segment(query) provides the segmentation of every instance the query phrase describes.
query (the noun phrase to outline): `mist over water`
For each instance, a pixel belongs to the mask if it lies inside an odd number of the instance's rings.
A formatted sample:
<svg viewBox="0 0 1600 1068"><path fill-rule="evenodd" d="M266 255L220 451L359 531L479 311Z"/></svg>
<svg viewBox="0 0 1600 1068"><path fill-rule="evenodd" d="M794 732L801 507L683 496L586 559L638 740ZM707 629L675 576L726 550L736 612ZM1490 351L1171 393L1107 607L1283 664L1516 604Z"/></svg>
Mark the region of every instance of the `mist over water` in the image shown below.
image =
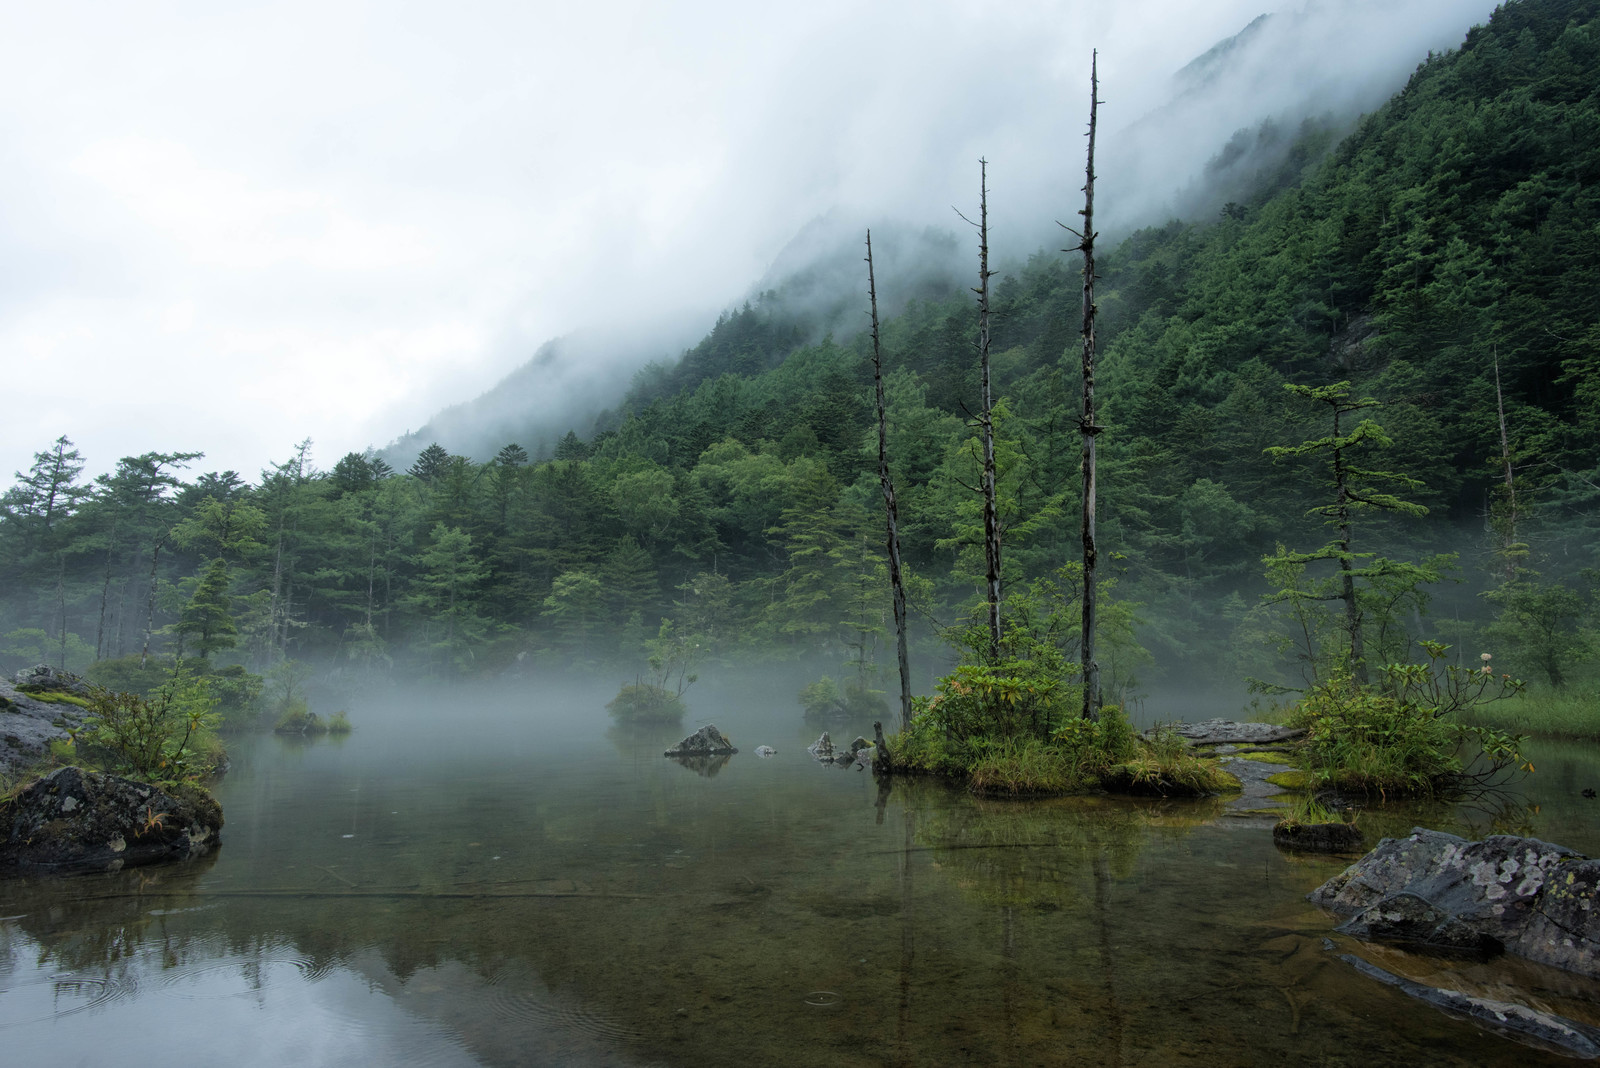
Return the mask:
<svg viewBox="0 0 1600 1068"><path fill-rule="evenodd" d="M866 772L816 764L802 748L815 734L792 699L799 665L723 674L689 690L690 713L681 727L620 730L604 714L610 679L369 692L349 705L358 730L345 740L244 736L217 791L229 817L221 851L196 863L72 879L28 878L0 885L0 1031L9 1055L35 1063L76 1063L113 1043L137 1060L170 1064L625 1065L1064 1063L1285 1060L1325 1054L1377 1063L1527 1065L1546 1056L1489 1036L1363 978L1319 948L1330 923L1301 899L1345 861L1279 854L1263 822L1227 816L1222 801L1172 802L1087 798L1002 803L981 801L937 781L899 779L883 788ZM1447 806L1387 811L1368 833L1403 833L1410 820L1479 835L1513 820L1579 850L1600 848L1584 812L1563 799L1600 774L1600 750L1533 753L1541 768L1520 808L1493 814ZM681 766L661 750L707 720L729 733L741 752L715 765ZM1540 985L1551 1008L1583 1020L1595 1014L1572 979L1512 965L1514 981ZM1465 988L1505 980L1507 973L1383 952L1385 968L1445 968Z"/></svg>

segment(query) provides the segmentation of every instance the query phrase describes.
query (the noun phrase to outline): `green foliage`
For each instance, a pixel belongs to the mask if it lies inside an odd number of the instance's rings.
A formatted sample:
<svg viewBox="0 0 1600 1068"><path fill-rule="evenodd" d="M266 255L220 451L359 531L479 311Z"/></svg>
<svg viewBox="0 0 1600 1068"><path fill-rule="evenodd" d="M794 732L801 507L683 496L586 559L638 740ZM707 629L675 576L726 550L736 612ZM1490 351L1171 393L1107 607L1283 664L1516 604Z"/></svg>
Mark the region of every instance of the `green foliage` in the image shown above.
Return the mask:
<svg viewBox="0 0 1600 1068"><path fill-rule="evenodd" d="M1595 649L1582 572L1600 558L1600 191L1589 150L1600 115L1600 16L1592 2L1531 0L1502 7L1336 142L1326 122L1249 131L1222 149L1216 173L1235 176L1193 217L1134 232L1100 260L1102 569L1118 572L1120 607L1102 603L1101 669L1123 703L1155 673L1181 671L1183 684L1233 683L1241 673L1311 685L1404 658L1444 546L1480 532L1486 499L1500 561L1525 571L1486 601L1474 575L1439 616L1496 614L1491 645L1524 676L1575 684ZM226 655L223 616L236 626L234 653L256 672L292 658L361 674L492 675L519 654L576 671L633 663L668 614L715 657L848 658L870 685L883 611L867 343L834 325L860 319L857 307L823 310L796 279L727 312L675 362L651 366L591 424L518 428L524 447L495 441L470 458L418 439L416 464L351 452L319 471L307 440L251 482L232 471L186 474L195 452L130 455L89 485L69 439L52 442L0 497L0 607L13 657L76 669L141 653ZM974 318L965 283L922 280L911 303L882 323L889 448L906 567L926 584L913 592L914 656L932 655L932 633L965 614L981 559L968 411L975 405ZM1006 590L1020 590L1075 555L1078 453L1072 365L1082 286L1075 261L1044 251L994 279L992 330ZM1020 647L1006 656L1034 666L971 661L947 698L977 721L1025 721L1048 743L1055 696L1034 685L1057 671ZM1383 433L1353 408L1334 429L1330 411L1369 398L1383 402ZM1358 525L1354 545L1324 526L1342 506ZM1274 147L1260 166L1229 166L1246 143ZM1061 661L1077 658L1070 620L1055 638ZM161 680L139 677L109 687L149 694ZM1349 460L1342 505L1330 458ZM1256 638L1294 633L1291 644L1263 649ZM1427 507L1425 520L1385 505Z"/></svg>
<svg viewBox="0 0 1600 1068"><path fill-rule="evenodd" d="M1570 687L1561 691L1525 689L1508 700L1488 706L1465 709L1459 716L1468 725L1490 727L1512 734L1524 734L1546 738L1600 741L1600 692L1590 689L1581 693Z"/></svg>
<svg viewBox="0 0 1600 1068"><path fill-rule="evenodd" d="M167 683L173 676L171 664L150 657L141 664L141 657L137 655L95 661L85 672L85 676L90 683L105 690L142 695L153 694Z"/></svg>
<svg viewBox="0 0 1600 1068"><path fill-rule="evenodd" d="M1390 668L1386 675L1401 682L1388 692L1360 685L1345 676L1312 688L1288 721L1309 731L1299 755L1315 787L1330 786L1348 792L1379 796L1450 796L1472 786L1494 781L1512 769L1534 770L1519 752L1524 739L1489 727L1445 718L1443 710L1457 711L1470 708L1486 695L1475 681L1424 667L1421 673L1408 668ZM1428 650L1436 662L1442 654L1443 647Z"/></svg>
<svg viewBox="0 0 1600 1068"><path fill-rule="evenodd" d="M216 770L219 748L211 739L219 718L212 713L214 702L206 679L192 675L187 669L179 669L150 698L96 687L91 690L86 721L73 740L80 752L108 771L145 781L164 783L195 782Z"/></svg>
<svg viewBox="0 0 1600 1068"><path fill-rule="evenodd" d="M352 733L353 727L345 710L339 710L326 720L326 732L332 735L342 735Z"/></svg>
<svg viewBox="0 0 1600 1068"><path fill-rule="evenodd" d="M681 721L687 710L680 695L659 685L641 682L622 686L617 696L607 704L607 709L616 720L622 723L676 723Z"/></svg>
<svg viewBox="0 0 1600 1068"><path fill-rule="evenodd" d="M1110 788L1125 792L1163 796L1197 797L1222 792L1234 786L1234 780L1218 768L1215 762L1198 757L1179 735L1169 727L1156 728L1147 739L1140 739L1131 757L1109 768L1103 775L1103 781Z"/></svg>
<svg viewBox="0 0 1600 1068"><path fill-rule="evenodd" d="M824 676L802 688L799 697L806 721L820 722L843 721L862 722L887 716L889 706L882 692L870 689L861 677L847 678L842 686L830 676Z"/></svg>

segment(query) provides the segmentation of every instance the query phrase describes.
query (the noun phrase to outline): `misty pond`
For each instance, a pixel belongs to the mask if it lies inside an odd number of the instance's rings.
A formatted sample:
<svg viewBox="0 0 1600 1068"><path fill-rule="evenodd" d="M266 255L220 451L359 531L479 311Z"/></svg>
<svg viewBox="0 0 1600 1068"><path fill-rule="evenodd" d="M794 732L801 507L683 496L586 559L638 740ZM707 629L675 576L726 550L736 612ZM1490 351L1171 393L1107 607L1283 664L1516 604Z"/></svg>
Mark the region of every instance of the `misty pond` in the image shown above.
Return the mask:
<svg viewBox="0 0 1600 1068"><path fill-rule="evenodd" d="M1444 1015L1358 974L1322 945L1332 922L1302 898L1345 862L1280 853L1262 819L1228 815L1226 803L1085 798L1029 803L981 801L934 781L898 781L882 792L868 773L814 763L789 677L774 675L742 689L697 687L685 727L624 734L603 712L611 685L536 703L527 688L374 695L351 705L355 735L304 744L265 734L235 740L233 767L217 789L228 819L221 850L194 864L97 876L0 881L0 1043L10 1064L280 1065L285 1064L503 1065L1386 1064L1521 1065L1559 1061ZM1600 841L1577 790L1600 778L1594 749L1544 749L1519 803L1488 810L1441 806L1363 816L1370 838L1421 822L1463 833L1518 829L1594 854ZM1418 978L1491 993L1509 982L1544 1008L1595 1024L1590 984L1532 965L1449 962L1340 941L1339 948ZM668 744L708 720L727 731L742 752L711 768L687 768L660 755Z"/></svg>

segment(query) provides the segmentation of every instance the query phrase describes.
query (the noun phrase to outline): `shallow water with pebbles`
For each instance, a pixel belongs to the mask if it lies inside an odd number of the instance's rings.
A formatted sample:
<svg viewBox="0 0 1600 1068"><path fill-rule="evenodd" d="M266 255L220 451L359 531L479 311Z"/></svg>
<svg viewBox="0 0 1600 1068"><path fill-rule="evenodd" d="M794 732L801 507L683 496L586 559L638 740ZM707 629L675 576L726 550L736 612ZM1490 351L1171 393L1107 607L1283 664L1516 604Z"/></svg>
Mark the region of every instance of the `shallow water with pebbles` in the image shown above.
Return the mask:
<svg viewBox="0 0 1600 1068"><path fill-rule="evenodd" d="M193 864L107 875L0 882L0 1044L15 1063L92 1064L110 1048L132 1063L481 1065L1416 1064L1527 1065L1558 1060L1442 1014L1356 972L1337 953L1357 953L1400 975L1492 996L1529 993L1543 1010L1598 1024L1595 985L1536 966L1439 960L1327 937L1333 922L1303 899L1345 861L1279 853L1260 821L1229 816L1225 799L1190 802L1084 798L1018 803L979 800L932 780L879 786L866 771L816 764L787 678L743 690L696 687L684 726L632 733L608 728L603 688L539 705L518 692L440 694L413 709L378 694L350 709L359 730L343 742L292 743L271 735L241 739L219 795L228 815L222 850ZM1522 802L1363 811L1369 841L1419 822L1465 834L1526 830L1584 852L1600 852L1599 808L1578 793L1600 779L1600 753L1572 747L1539 753ZM682 767L660 753L702 722L715 722L742 751L714 768Z"/></svg>

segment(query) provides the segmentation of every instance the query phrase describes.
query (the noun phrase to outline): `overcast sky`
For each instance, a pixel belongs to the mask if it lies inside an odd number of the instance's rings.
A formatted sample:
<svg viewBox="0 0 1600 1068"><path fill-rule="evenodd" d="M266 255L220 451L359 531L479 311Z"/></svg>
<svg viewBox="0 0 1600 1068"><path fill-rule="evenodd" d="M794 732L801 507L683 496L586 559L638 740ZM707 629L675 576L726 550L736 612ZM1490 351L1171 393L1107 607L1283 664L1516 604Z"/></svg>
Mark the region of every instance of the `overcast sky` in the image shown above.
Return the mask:
<svg viewBox="0 0 1600 1068"><path fill-rule="evenodd" d="M948 226L951 205L975 200L976 157L989 157L998 229L1034 250L1053 219L1070 219L1081 176L1089 50L1100 48L1105 138L1165 102L1172 72L1270 7L1266 0L1080 2L1061 0L755 3L497 2L40 2L0 0L0 359L7 397L0 429L0 486L59 434L71 436L98 473L124 455L153 450L205 450L197 470L236 468L249 477L311 436L318 466L422 424L432 412L481 392L549 337L586 325L652 321L684 309L714 311L740 296L805 222L830 210ZM1347 0L1323 5L1321 34L1350 33L1316 43L1302 63L1359 79L1411 68L1427 48L1452 46L1493 8L1489 0ZM1180 179L1198 148L1165 168L1141 167L1141 197ZM1243 95L1269 98L1283 86L1256 86ZM1215 116L1222 137L1237 116Z"/></svg>

